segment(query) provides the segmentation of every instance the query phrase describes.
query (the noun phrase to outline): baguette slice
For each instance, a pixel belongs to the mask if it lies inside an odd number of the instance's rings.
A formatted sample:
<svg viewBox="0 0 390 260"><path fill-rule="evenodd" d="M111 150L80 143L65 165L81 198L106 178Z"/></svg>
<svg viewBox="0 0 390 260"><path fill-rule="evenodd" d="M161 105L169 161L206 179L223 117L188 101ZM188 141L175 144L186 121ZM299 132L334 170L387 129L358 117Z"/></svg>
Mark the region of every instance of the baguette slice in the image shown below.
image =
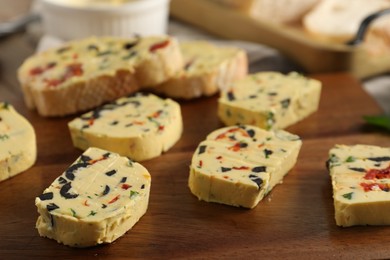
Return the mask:
<svg viewBox="0 0 390 260"><path fill-rule="evenodd" d="M4 102L0 102L0 181L2 181L12 177L30 168L36 162L37 152L36 137L35 132L31 124L13 108L13 106Z"/></svg>
<svg viewBox="0 0 390 260"><path fill-rule="evenodd" d="M303 19L303 25L306 30L315 37L323 40L344 43L356 35L360 24L364 18L373 13L390 7L390 0L369 0L371 1L363 0L343 1L337 0L324 0L310 11ZM371 27L375 28L378 21L374 21Z"/></svg>
<svg viewBox="0 0 390 260"><path fill-rule="evenodd" d="M110 37L96 38L91 38L70 42L61 47L36 54L26 60L19 69L18 76L23 91L26 104L31 109L36 108L41 116L62 116L87 110L130 93L134 93L142 87L153 86L164 82L182 68L182 59L179 47L176 40L167 36L138 38L127 39Z"/></svg>
<svg viewBox="0 0 390 260"><path fill-rule="evenodd" d="M243 77L247 74L248 68L248 63L245 51L241 49L233 47L219 47L204 41L192 41L190 42L184 42L180 43L180 48L182 52L184 61L184 68L170 79L162 84L153 89L155 92L160 93L172 98L185 99L191 99L203 96L210 96L215 94L220 90L226 89L228 85L234 81Z"/></svg>
<svg viewBox="0 0 390 260"><path fill-rule="evenodd" d="M390 148L368 145L337 145L329 151L329 159L327 165L329 169L332 183L336 225L346 227L358 225L390 225Z"/></svg>

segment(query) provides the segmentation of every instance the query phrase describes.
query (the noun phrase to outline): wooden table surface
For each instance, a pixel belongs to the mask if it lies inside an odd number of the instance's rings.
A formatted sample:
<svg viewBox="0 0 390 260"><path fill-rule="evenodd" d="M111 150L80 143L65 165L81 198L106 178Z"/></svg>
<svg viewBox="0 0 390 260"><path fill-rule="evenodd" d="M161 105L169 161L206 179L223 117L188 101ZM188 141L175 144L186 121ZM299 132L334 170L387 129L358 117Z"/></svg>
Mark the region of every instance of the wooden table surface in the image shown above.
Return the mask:
<svg viewBox="0 0 390 260"><path fill-rule="evenodd" d="M368 259L389 258L390 227L363 226L359 227L343 228L335 226L331 184L325 165L328 151L336 143L351 144L357 143L390 146L390 134L363 124L362 115L382 113L380 107L362 89L359 82L347 74L333 74L309 75L324 82L319 111L286 130L302 136L303 145L297 164L284 179L283 184L276 186L272 191L256 208L251 210L198 201L190 192L187 184L190 160L197 145L210 132L222 126L216 115L217 97L205 98L181 103L184 122L184 132L179 142L166 153L159 157L142 163L152 174L152 187L148 211L130 231L112 244L83 249L69 248L52 240L40 237L34 225L38 215L34 202L35 198L83 152L72 146L66 123L74 117L50 119L41 117L34 111L28 111L23 102L23 97L16 79L16 70L23 60L34 51L25 35L19 34L0 41L0 100L8 101L33 124L37 134L38 157L34 166L22 174L0 183L0 259L55 259L86 259L94 257L101 259L140 258L144 259L201 258L291 258L328 259L349 258Z"/></svg>

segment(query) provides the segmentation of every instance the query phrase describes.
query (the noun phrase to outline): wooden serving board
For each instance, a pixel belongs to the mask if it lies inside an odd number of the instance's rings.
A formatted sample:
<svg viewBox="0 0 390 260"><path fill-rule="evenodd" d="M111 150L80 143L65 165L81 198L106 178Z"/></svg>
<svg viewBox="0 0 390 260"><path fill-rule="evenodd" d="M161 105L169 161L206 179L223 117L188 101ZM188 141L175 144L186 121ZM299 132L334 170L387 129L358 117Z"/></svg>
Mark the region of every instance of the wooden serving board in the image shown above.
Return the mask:
<svg viewBox="0 0 390 260"><path fill-rule="evenodd" d="M386 72L390 72L390 53L383 53L377 54L370 52L365 48L348 46L344 44L335 43L314 38L304 31L301 25L279 25L268 22L256 20L246 15L222 5L215 1L209 0L171 0L170 11L171 15L176 18L198 27L204 29L213 34L230 39L250 41L264 44L277 49L296 62L304 68L308 73L324 73L346 71L359 78L365 78Z"/></svg>
<svg viewBox="0 0 390 260"><path fill-rule="evenodd" d="M184 132L179 142L166 153L159 157L142 163L152 174L152 187L149 207L145 216L126 234L112 244L83 249L70 248L49 239L40 237L34 225L38 215L34 202L37 196L83 152L72 146L67 124L73 117L44 119L34 111L26 110L14 71L6 74L2 73L0 80L0 100L7 100L32 123L37 133L38 149L38 160L32 168L13 178L0 183L0 259L114 259L169 259L246 258L261 259L280 258L331 259L346 258L373 259L390 257L390 250L387 246L390 235L390 227L362 227L340 228L335 225L330 177L325 167L328 150L336 143L352 144L359 143L390 146L390 134L365 126L362 120L363 115L381 113L381 109L362 89L358 81L348 74L315 74L309 75L322 81L323 86L319 111L286 130L302 136L303 146L297 164L284 179L283 184L277 185L267 197L252 210L199 201L191 194L187 185L191 157L198 144L210 132L222 126L216 115L217 96L180 103L184 120ZM23 39L9 39L9 45L0 45L0 62L6 61L9 54L2 51L18 45ZM22 56L16 52L7 69L3 66L3 72L17 66Z"/></svg>

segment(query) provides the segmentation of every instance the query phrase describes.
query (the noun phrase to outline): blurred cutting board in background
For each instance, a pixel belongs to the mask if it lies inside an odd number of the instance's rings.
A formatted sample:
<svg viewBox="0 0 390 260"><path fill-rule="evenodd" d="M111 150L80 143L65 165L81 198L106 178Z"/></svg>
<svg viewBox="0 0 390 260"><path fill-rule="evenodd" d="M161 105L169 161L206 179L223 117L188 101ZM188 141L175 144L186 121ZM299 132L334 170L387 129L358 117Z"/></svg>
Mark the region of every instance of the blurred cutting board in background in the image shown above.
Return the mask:
<svg viewBox="0 0 390 260"><path fill-rule="evenodd" d="M370 53L364 48L357 46L348 46L343 44L331 43L318 40L311 37L298 26L279 25L256 20L250 17L209 0L171 0L171 4L170 8L171 16L205 30L211 33L224 38L249 41L267 45L277 49L300 65L305 70L310 73L317 73L346 71L361 79L387 72L390 72L390 53L387 55L377 55Z"/></svg>

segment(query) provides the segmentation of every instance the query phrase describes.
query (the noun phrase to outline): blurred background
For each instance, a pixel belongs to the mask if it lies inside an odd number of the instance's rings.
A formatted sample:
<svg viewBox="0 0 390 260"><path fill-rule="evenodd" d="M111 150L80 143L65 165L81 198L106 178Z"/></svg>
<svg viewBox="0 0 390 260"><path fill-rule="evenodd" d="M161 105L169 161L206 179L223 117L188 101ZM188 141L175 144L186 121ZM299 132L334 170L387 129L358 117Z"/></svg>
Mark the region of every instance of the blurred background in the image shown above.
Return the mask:
<svg viewBox="0 0 390 260"><path fill-rule="evenodd" d="M153 1L162 3L152 6L153 0L135 1L142 2L142 6L136 7L138 14L120 6L124 0L114 0L108 1L98 0L44 0L48 5L42 5L41 1L25 0L12 1L8 0L0 0L0 32L3 28L25 32L26 39L37 52L73 38L81 37L87 32L106 34L110 33L122 36L130 34L152 34L167 33L182 40L193 39L201 39L208 40L220 45L232 45L244 48L248 53L251 72L270 70L285 72L294 71L309 73L347 72L352 74L360 80L364 89L374 97L387 114L390 114L390 47L381 41L382 46L377 44L367 48L360 46L349 46L344 43L345 39L335 41L322 38L315 39L307 34L302 28L304 21L289 21L292 10L283 17L279 15L277 3L267 9L268 15L274 18L271 24L266 12L258 13L250 11L243 3L251 3L256 1L212 0L173 0ZM88 11L78 14L73 10L60 10L55 6L57 2L72 2ZM109 14L101 12L101 5L105 2L110 2L113 6L106 8L111 10ZM99 24L105 19L111 19L111 23L120 28L115 30L108 26ZM0 44L8 40L9 34L1 34ZM87 27L84 20L77 19L92 19L93 27ZM318 0L307 0L307 5L313 6ZM380 54L374 53L381 48L389 52ZM113 17L121 16L121 22L112 21ZM131 21L124 20L131 16ZM141 13L144 7L146 12ZM285 9L285 6L278 6Z"/></svg>

